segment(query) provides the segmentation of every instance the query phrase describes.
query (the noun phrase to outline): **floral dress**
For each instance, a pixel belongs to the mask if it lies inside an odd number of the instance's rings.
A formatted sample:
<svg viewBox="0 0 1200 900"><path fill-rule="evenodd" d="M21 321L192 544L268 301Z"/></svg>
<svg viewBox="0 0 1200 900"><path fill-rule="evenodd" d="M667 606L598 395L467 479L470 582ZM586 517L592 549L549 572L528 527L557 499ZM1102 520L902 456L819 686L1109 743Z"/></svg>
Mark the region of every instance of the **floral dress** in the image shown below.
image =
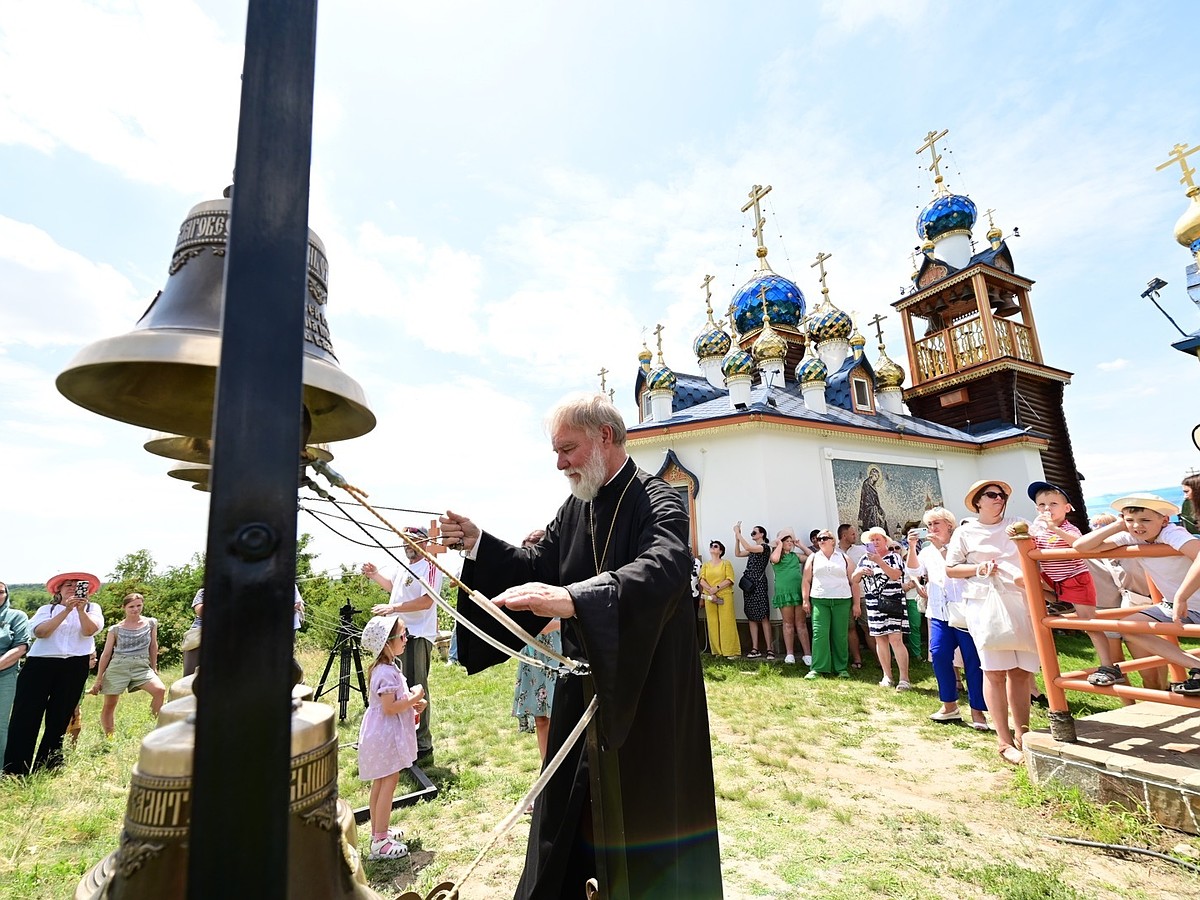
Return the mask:
<svg viewBox="0 0 1200 900"><path fill-rule="evenodd" d="M359 778L369 781L394 774L412 766L417 756L415 711L411 708L394 715L384 713L378 696L384 694L396 694L407 698L409 691L404 675L393 665L380 663L371 671L369 704L361 723L359 739Z"/></svg>
<svg viewBox="0 0 1200 900"><path fill-rule="evenodd" d="M537 666L521 663L518 668L512 715L518 719L518 732L536 733L535 717L550 717L555 683L555 677L547 670ZM556 630L536 637L538 642L560 653L562 645L561 630ZM522 652L523 655L541 659L549 664L554 661L527 645Z"/></svg>

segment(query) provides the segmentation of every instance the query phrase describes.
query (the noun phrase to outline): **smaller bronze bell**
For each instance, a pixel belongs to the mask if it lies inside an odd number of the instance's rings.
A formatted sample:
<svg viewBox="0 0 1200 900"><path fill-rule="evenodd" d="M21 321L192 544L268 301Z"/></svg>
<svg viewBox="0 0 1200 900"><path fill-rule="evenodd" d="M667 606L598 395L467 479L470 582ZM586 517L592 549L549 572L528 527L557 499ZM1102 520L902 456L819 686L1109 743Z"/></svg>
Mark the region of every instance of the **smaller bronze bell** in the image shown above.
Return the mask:
<svg viewBox="0 0 1200 900"><path fill-rule="evenodd" d="M212 443L210 439L183 436L159 432L143 444L144 449L155 455L183 462L206 466L211 464ZM334 456L327 443L310 444L306 449L309 455L324 462L332 462Z"/></svg>
<svg viewBox="0 0 1200 900"><path fill-rule="evenodd" d="M207 465L185 464L174 465L167 473L169 477L191 483L195 489L207 492L211 490L210 484L211 472L211 467Z"/></svg>

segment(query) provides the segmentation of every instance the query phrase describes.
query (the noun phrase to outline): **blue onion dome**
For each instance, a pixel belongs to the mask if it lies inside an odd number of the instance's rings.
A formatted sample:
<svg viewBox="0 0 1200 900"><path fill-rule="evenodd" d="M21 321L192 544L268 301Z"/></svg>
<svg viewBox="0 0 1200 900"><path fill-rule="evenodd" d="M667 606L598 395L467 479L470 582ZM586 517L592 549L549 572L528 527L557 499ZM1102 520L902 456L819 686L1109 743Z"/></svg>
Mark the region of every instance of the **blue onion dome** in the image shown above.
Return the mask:
<svg viewBox="0 0 1200 900"><path fill-rule="evenodd" d="M828 340L848 340L854 328L854 323L849 315L836 307L826 298L813 314L808 321L808 332L812 339L818 344Z"/></svg>
<svg viewBox="0 0 1200 900"><path fill-rule="evenodd" d="M879 355L875 365L875 371L877 382L879 388L898 388L904 383L905 373L903 369L886 355L885 345L879 344Z"/></svg>
<svg viewBox="0 0 1200 900"><path fill-rule="evenodd" d="M760 293L764 286L768 312L774 325L797 328L804 317L806 308L804 295L793 282L769 269L758 272L735 293L730 306L733 310L734 324L739 332L744 335L761 327L763 322L763 305Z"/></svg>
<svg viewBox="0 0 1200 900"><path fill-rule="evenodd" d="M726 379L741 375L751 375L754 370L754 360L750 353L736 347L723 359L721 370Z"/></svg>
<svg viewBox="0 0 1200 900"><path fill-rule="evenodd" d="M826 365L812 353L810 343L810 351L796 368L796 379L801 385L826 382L828 375L828 371Z"/></svg>
<svg viewBox="0 0 1200 900"><path fill-rule="evenodd" d="M935 241L944 236L957 233L970 234L977 217L977 207L968 197L945 192L937 195L918 215L916 228L919 239Z"/></svg>
<svg viewBox="0 0 1200 900"><path fill-rule="evenodd" d="M764 316L762 331L752 346L751 352L755 361L760 363L773 360L783 360L787 353L787 342L772 327L769 315Z"/></svg>
<svg viewBox="0 0 1200 900"><path fill-rule="evenodd" d="M708 319L706 324L694 341L693 348L697 357L701 359L713 357L724 357L728 352L732 344L732 340L730 336L721 326L714 322L710 308L708 315Z"/></svg>

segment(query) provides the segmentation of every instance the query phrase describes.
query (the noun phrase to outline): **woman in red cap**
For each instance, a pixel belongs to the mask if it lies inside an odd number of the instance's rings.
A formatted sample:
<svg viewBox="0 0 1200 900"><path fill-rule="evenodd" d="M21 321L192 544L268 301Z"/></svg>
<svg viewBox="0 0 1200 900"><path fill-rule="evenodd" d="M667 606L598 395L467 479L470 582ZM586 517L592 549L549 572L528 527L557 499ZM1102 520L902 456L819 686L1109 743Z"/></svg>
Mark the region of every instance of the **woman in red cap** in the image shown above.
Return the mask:
<svg viewBox="0 0 1200 900"><path fill-rule="evenodd" d="M61 765L63 738L75 707L80 700L89 669L89 660L95 649L94 635L103 628L104 620L100 606L87 600L100 586L99 578L88 573L73 572L56 575L46 585L53 599L51 604L40 606L29 623L35 639L18 677L4 761L4 773L23 775L41 768L53 769ZM45 729L35 757L34 748L44 720Z"/></svg>

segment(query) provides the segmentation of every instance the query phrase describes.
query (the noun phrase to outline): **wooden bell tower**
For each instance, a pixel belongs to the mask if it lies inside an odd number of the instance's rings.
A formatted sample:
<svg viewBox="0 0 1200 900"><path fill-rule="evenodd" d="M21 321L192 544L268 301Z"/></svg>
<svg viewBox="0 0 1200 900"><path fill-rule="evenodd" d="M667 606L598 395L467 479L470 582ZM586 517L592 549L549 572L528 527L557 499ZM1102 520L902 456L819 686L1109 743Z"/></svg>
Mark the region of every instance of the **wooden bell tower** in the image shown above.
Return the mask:
<svg viewBox="0 0 1200 900"><path fill-rule="evenodd" d="M1049 439L1041 454L1046 479L1067 489L1076 510L1071 519L1086 531L1087 515L1062 403L1064 386L1070 383L1072 373L1045 364L1028 294L1034 282L1015 273L1008 248L994 226L988 234L992 249L975 255L964 268L956 270L928 253L915 277L916 290L892 305L900 314L913 382L903 397L913 415L970 432L1001 422L1012 423Z"/></svg>

